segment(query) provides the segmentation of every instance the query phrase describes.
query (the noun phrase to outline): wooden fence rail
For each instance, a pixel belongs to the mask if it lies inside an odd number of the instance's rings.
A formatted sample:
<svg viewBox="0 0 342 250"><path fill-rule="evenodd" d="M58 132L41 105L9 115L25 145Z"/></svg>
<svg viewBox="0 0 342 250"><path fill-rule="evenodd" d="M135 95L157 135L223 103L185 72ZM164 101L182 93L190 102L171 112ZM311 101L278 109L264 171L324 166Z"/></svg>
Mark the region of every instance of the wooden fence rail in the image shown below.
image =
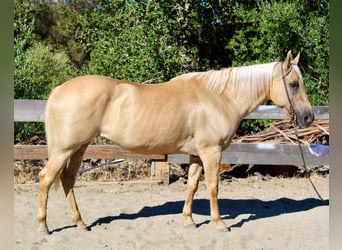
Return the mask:
<svg viewBox="0 0 342 250"><path fill-rule="evenodd" d="M19 122L44 122L44 111L46 103L46 100L14 100L14 121ZM271 105L261 105L254 111L244 118L247 119L266 119L275 120L288 119L287 115L279 108L275 106ZM320 120L329 120L329 106L314 106L313 108L315 116L315 119Z"/></svg>
<svg viewBox="0 0 342 250"><path fill-rule="evenodd" d="M247 143L232 143L229 148L224 151L222 157L222 163L237 164L247 164L251 165L256 164L289 165L303 165L298 146L299 145L259 143L255 144ZM135 154L112 145L90 145L87 149L83 159L115 159L119 158L132 159L150 159L154 161L151 179L161 180L167 184L169 180L169 170L168 163L187 163L190 158L186 155L179 154L165 155L145 155ZM44 118L45 100L14 100L14 122L43 122ZM18 160L31 159L47 159L47 147L44 145L14 145L14 159ZM265 105L261 106L244 119L289 119L282 110L275 106ZM328 165L328 154L321 156L317 156L312 153L314 145L306 144L302 146L306 164L310 166ZM325 106L315 106L313 108L316 120L329 120L329 107Z"/></svg>

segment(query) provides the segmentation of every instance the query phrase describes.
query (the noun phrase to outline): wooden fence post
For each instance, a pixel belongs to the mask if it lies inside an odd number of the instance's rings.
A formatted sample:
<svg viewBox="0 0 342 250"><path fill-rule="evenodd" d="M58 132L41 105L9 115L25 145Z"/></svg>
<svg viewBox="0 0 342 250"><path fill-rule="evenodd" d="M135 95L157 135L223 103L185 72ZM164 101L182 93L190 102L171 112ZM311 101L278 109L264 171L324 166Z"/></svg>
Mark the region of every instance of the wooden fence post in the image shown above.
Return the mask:
<svg viewBox="0 0 342 250"><path fill-rule="evenodd" d="M170 182L170 169L168 161L168 157L166 154L165 159L166 160L156 160L152 161L151 172L151 179L154 180L160 180L162 181L164 185L168 185Z"/></svg>

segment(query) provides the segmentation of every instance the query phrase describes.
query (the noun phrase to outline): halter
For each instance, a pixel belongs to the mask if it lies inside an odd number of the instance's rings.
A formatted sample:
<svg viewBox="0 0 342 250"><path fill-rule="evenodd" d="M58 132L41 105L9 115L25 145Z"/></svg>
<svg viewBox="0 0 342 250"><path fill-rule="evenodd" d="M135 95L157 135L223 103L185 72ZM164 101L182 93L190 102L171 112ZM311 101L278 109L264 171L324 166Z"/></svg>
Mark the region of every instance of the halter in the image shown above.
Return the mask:
<svg viewBox="0 0 342 250"><path fill-rule="evenodd" d="M286 93L286 95L290 105L290 114L291 120L290 120L293 124L295 128L297 124L296 125L297 118L296 120L296 115L292 100L290 97L286 83L286 79L285 79L287 75L289 75L292 70L292 65L297 65L293 63L290 64L290 66L291 66L289 71L285 74L283 64L284 66L284 62L281 63L281 68L282 78L284 86Z"/></svg>
<svg viewBox="0 0 342 250"><path fill-rule="evenodd" d="M290 67L291 66L289 71L285 74L283 65L284 63L283 61L281 64L282 79L284 84L285 92L286 90L286 95L290 105L290 112L291 120L290 120L293 124L294 126L295 134L299 149L300 153L304 166L305 174L318 197L319 197L321 201L324 201L322 197L315 186L310 177L310 174L306 164L304 156L302 147L301 146L301 142L299 139L298 132L296 127L297 123L296 115L292 100L290 97L287 86L286 85L286 77L292 70L292 65L297 65L293 63L290 64Z"/></svg>

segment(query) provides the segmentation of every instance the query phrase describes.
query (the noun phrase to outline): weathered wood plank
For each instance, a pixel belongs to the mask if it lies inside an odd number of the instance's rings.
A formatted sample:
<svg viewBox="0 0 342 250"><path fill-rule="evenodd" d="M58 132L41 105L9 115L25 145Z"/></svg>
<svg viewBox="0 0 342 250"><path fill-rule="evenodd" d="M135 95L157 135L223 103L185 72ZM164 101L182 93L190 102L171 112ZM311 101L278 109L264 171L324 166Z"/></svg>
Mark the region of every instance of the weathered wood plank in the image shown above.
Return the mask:
<svg viewBox="0 0 342 250"><path fill-rule="evenodd" d="M280 120L284 120L289 119L287 115L285 114L283 110L276 106L272 105L260 105L259 107L247 116L246 115L245 119L261 119ZM329 118L329 107L327 106L313 106L313 110L315 117L315 119L320 120L328 120Z"/></svg>
<svg viewBox="0 0 342 250"><path fill-rule="evenodd" d="M224 152L222 157L222 161L233 164L263 164L284 165L288 164L299 165L304 165L300 154L300 150L298 145L283 144L274 144L258 143L256 144L232 144L230 148ZM305 161L308 166L315 166L324 165L328 164L328 155L321 157L316 157L311 154L309 150L309 144L304 144L306 145L301 145Z"/></svg>
<svg viewBox="0 0 342 250"><path fill-rule="evenodd" d="M14 100L14 121L19 122L44 122L44 112L47 100Z"/></svg>
<svg viewBox="0 0 342 250"><path fill-rule="evenodd" d="M259 143L255 144L243 143L233 143L223 152L222 157L222 163L237 164L254 164L277 165L303 165L303 163L298 145L286 144L275 144ZM312 166L329 165L328 155L317 157L311 154L309 148L309 143L302 146L305 161L308 166ZM175 155L169 155L168 158L169 163L188 163L190 158L186 155L177 154Z"/></svg>
<svg viewBox="0 0 342 250"><path fill-rule="evenodd" d="M83 159L116 159L120 158L127 159L146 159L165 160L167 156L163 155L156 155L152 154L148 155L140 154L136 154L126 150L121 149L120 147L109 145L89 145L84 155ZM14 160L33 160L46 159L48 158L47 147L46 145L14 145Z"/></svg>
<svg viewBox="0 0 342 250"><path fill-rule="evenodd" d="M14 121L19 122L44 122L44 111L46 103L46 100L14 100ZM271 105L261 105L244 119L273 119L278 120L285 119L289 119L285 113L279 108L275 106ZM325 120L329 119L329 106L314 106L313 109L315 115L315 119L321 120Z"/></svg>
<svg viewBox="0 0 342 250"><path fill-rule="evenodd" d="M303 164L298 146L299 145L285 144L277 144L259 143L255 144L243 143L234 143L222 153L222 163L237 164L250 164L299 165ZM135 154L120 148L120 147L108 145L91 145L87 148L84 159L116 159L120 158L129 159L150 159L162 161L166 161L167 157L169 163L189 163L189 156L184 154L171 154L167 156L163 155L151 155ZM48 158L46 145L14 145L14 160L46 159ZM317 157L311 154L309 148L309 144L303 144L302 147L305 161L308 166L317 166L329 164L328 155Z"/></svg>

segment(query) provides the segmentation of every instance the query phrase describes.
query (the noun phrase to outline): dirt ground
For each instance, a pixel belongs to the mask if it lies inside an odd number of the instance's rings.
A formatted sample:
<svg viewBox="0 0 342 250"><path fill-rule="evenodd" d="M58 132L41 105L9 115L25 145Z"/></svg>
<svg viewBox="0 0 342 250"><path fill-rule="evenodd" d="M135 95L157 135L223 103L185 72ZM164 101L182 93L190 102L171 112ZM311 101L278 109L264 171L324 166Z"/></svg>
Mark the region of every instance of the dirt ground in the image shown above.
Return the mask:
<svg viewBox="0 0 342 250"><path fill-rule="evenodd" d="M325 201L320 201L306 178L285 178L273 177L266 180L256 176L245 178L234 178L229 181L220 181L219 204L222 217L231 232L219 232L210 221L208 194L204 182L201 182L194 203L194 218L197 224L195 229L183 228L182 208L186 194L186 186L181 179L166 186L154 182L80 181L76 183L75 193L82 216L89 227L90 231L80 231L72 224L63 192L61 188L57 191L51 190L48 205L48 224L53 234L43 235L37 232L38 225L36 221L38 183L14 184L15 243L16 249L92 249L239 249L303 249L318 250L329 249L329 175L314 175L312 179Z"/></svg>

